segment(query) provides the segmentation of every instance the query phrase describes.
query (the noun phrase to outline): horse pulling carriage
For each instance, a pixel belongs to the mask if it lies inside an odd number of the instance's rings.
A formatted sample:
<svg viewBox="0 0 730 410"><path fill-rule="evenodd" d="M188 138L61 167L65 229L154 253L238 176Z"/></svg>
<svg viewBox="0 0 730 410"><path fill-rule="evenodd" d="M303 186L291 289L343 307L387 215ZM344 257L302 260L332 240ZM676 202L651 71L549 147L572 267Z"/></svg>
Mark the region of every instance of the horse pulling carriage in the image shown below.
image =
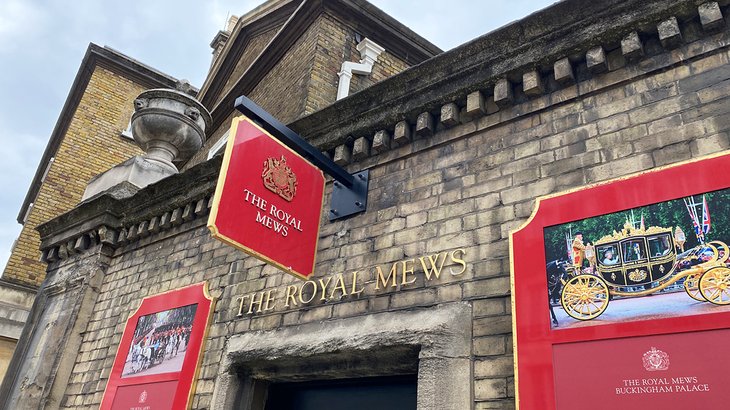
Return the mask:
<svg viewBox="0 0 730 410"><path fill-rule="evenodd" d="M592 273L584 273L571 267L567 280L561 278L562 288L560 295L561 304L568 315L579 320L591 320L602 314L607 308L612 297L635 297L644 296L663 290L683 279L684 290L693 299L720 305L730 305L730 269L726 264L730 255L730 251L724 242L712 241L691 249L678 255L671 228L651 227L640 230L626 225L623 230L604 237L594 243L592 255L587 257L595 267Z"/></svg>

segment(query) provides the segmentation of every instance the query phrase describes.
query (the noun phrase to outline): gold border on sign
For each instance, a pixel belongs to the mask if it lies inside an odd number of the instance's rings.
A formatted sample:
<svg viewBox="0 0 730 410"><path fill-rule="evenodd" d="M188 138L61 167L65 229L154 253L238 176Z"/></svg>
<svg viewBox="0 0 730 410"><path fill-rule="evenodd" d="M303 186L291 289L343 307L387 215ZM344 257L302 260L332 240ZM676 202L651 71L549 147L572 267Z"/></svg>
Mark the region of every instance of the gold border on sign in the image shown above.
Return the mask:
<svg viewBox="0 0 730 410"><path fill-rule="evenodd" d="M205 345L213 319L217 299L209 294L208 281L203 281L203 296L210 301L208 316L205 324L201 342L198 353L198 357L195 363L195 369L193 373L193 378L191 383L186 406L188 410L192 409L193 398L195 394L203 356Z"/></svg>
<svg viewBox="0 0 730 410"><path fill-rule="evenodd" d="M600 186L614 183L647 174L661 171L688 164L725 156L730 154L730 149L700 157L658 167L603 181L597 182L580 187L573 188L555 193L544 195L535 199L535 205L531 214L527 220L518 227L510 231L509 236L510 276L511 306L513 341L513 351L515 395L515 409L520 410L519 390L518 360L518 336L516 324L515 299L514 262L514 258L513 235L526 227L532 222L540 208L542 201L556 197L566 195L575 192L594 188Z"/></svg>
<svg viewBox="0 0 730 410"><path fill-rule="evenodd" d="M233 119L216 188L210 214L208 219L207 226L213 237L262 261L296 277L300 279L307 280L314 272L314 268L316 264L320 226L321 213L323 208L325 180L324 175L321 170L299 154L275 138L268 132L244 115L242 115ZM275 142L290 152L317 169L322 177L322 196L319 207L320 211L320 217L317 222L314 252L314 257L312 262L312 266L308 275L296 271L291 268L284 265L220 233L215 224L218 212L219 203L225 183L231 159L231 157L239 123L243 121L246 121L268 136Z"/></svg>
<svg viewBox="0 0 730 410"><path fill-rule="evenodd" d="M122 332L122 338L126 331L130 320L137 314L141 307L147 299L155 298L169 293L182 291L187 288L197 286L203 283L202 291L205 298L211 301L209 308L208 316L204 325L204 329L193 375L186 403L186 409L191 410L193 399L197 384L205 344L212 321L217 299L210 294L208 286L208 280L204 281L152 295L148 295L141 300L134 311L124 320L125 328ZM120 340L113 362L111 372L116 364L120 352L126 355L128 352L122 352L120 348L122 347L122 341ZM104 403L104 399L108 392L111 373L106 383L100 405ZM120 373L119 379L123 378ZM117 385L117 390L121 386Z"/></svg>

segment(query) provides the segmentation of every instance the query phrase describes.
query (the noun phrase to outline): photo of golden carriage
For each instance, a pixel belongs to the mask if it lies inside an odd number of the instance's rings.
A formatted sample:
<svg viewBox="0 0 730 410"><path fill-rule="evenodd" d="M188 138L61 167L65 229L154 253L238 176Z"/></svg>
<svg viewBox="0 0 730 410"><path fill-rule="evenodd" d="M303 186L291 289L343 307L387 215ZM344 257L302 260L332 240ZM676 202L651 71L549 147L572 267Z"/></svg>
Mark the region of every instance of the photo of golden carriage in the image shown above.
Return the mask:
<svg viewBox="0 0 730 410"><path fill-rule="evenodd" d="M655 227L637 228L627 223L621 231L605 236L586 248L585 256L590 265L587 269L570 268L566 279L561 280L563 286L560 295L560 301L566 313L576 320L591 320L601 315L614 297L642 297L664 290L682 280L684 289L691 298L698 301L705 301L718 305L730 305L730 269L727 264L730 253L728 245L720 241L711 241L683 251L684 234L678 227L673 234L672 228Z"/></svg>

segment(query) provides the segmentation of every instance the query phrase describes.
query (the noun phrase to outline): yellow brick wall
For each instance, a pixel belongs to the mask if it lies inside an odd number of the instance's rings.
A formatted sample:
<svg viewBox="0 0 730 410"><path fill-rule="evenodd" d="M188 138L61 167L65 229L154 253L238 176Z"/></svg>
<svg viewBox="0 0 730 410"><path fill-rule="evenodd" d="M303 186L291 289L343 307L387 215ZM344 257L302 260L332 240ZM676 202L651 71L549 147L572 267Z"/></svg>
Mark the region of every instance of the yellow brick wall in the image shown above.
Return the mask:
<svg viewBox="0 0 730 410"><path fill-rule="evenodd" d="M357 43L354 30L332 15L325 13L318 20L319 29L318 33L317 50L314 59L304 115L318 111L335 102L339 80L338 74L344 61L360 62L361 56L356 47ZM404 70L409 67L407 63L392 54L388 51L388 44L378 44L385 48L376 62L370 75L353 75L350 87L350 94L357 92ZM367 38L368 33L359 33Z"/></svg>
<svg viewBox="0 0 730 410"><path fill-rule="evenodd" d="M40 237L35 229L38 225L68 211L78 204L89 180L94 176L129 158L142 152L132 141L119 135L127 126L133 110L133 99L146 88L99 65L96 66L46 177L42 184L7 264L2 277L8 280L38 286L45 278L45 264L40 261Z"/></svg>
<svg viewBox="0 0 730 410"><path fill-rule="evenodd" d="M227 80L222 92L218 97L216 104L220 102L228 91L233 87L240 77L250 66L255 60L263 49L279 30L281 26L276 26L251 38L241 56L234 70Z"/></svg>
<svg viewBox="0 0 730 410"><path fill-rule="evenodd" d="M279 62L272 68L247 96L284 124L288 124L304 116L320 110L334 103L336 99L339 80L338 74L344 61L360 61L360 53L356 50L355 30L332 15L326 12L321 15L307 28ZM409 68L408 64L388 51L388 44L381 44L386 50L379 57L373 68L373 72L368 76L355 75L351 80L350 94L358 91ZM230 127L231 119L241 114L231 108L231 112L226 120L215 130L208 134L208 139L201 150L184 167L189 168L206 160L210 149ZM243 72L242 67L247 67L252 63L246 60L252 53L246 48L232 78L227 79L226 91L232 86L233 78ZM257 36L247 47L254 48L256 56L259 52ZM269 36L268 31L258 36Z"/></svg>

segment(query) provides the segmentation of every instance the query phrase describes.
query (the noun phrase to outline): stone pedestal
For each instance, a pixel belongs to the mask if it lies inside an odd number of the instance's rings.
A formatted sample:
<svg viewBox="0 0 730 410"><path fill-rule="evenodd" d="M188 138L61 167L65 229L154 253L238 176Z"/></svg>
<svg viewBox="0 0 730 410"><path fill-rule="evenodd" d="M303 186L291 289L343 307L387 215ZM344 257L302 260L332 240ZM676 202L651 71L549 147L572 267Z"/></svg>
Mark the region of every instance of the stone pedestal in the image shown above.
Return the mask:
<svg viewBox="0 0 730 410"><path fill-rule="evenodd" d="M89 182L82 198L82 202L123 183L127 182L140 189L159 181L169 176L177 173L177 170L164 165L141 156L136 156L128 160L95 177Z"/></svg>
<svg viewBox="0 0 730 410"><path fill-rule="evenodd" d="M205 131L211 120L209 112L194 98L183 92L167 89L153 89L141 93L134 102L135 112L132 117L131 125L134 141L147 153L143 156L136 156L95 177L89 182L82 198L83 202L120 184L129 185L140 189L179 172L176 164L183 164L202 147L206 139ZM130 195L135 193L130 191Z"/></svg>

